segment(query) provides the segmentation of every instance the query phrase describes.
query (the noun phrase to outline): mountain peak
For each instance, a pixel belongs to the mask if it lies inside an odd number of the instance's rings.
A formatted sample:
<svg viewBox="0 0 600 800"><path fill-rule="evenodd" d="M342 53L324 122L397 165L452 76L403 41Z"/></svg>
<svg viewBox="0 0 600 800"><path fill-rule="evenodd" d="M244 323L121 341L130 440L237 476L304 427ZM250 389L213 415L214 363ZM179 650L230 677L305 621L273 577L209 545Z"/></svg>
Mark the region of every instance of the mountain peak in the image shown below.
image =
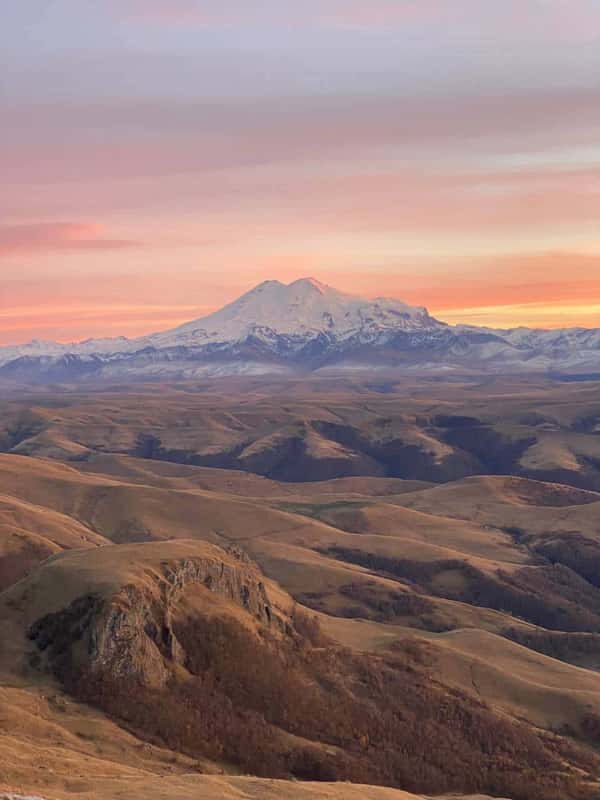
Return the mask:
<svg viewBox="0 0 600 800"><path fill-rule="evenodd" d="M415 331L439 327L440 323L430 317L425 309L415 308L395 299L370 299L340 292L312 277L304 277L287 284L274 280L264 281L225 307L206 317L185 324L174 330L148 337L153 346L171 346L175 344L193 347L259 340L270 345L283 336L287 346L301 347L323 334L331 341L340 343L351 340L368 342L379 336L400 331Z"/></svg>
<svg viewBox="0 0 600 800"><path fill-rule="evenodd" d="M600 330L541 331L525 329L503 331L465 326L452 327L431 317L425 308L411 306L395 298L367 298L339 291L310 276L286 283L276 280L265 280L216 312L167 331L137 339L98 339L72 344L36 341L20 346L0 347L0 371L13 381L31 373L36 381L78 379L92 375L117 375L128 372L149 377L165 374L192 376L203 374L259 374L274 370L285 371L299 364L360 364L362 368L384 364L424 365L432 369L454 369L456 365L474 368L540 371L571 369L596 373L600 362ZM65 355L76 359L75 367L65 361Z"/></svg>
<svg viewBox="0 0 600 800"><path fill-rule="evenodd" d="M297 280L289 284L288 288L292 289L293 288L306 289L319 292L321 295L328 291L335 291L328 286L322 283L313 277L306 277Z"/></svg>
<svg viewBox="0 0 600 800"><path fill-rule="evenodd" d="M286 285L277 280L271 280L266 280L257 285L247 292L246 294L258 293L267 290L280 288Z"/></svg>

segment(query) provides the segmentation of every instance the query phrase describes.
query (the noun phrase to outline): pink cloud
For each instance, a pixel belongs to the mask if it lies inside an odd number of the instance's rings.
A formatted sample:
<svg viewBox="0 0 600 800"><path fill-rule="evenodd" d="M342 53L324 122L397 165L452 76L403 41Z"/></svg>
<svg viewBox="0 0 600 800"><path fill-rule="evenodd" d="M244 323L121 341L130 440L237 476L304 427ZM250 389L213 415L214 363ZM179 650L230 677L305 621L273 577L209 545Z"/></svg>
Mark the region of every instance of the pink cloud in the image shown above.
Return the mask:
<svg viewBox="0 0 600 800"><path fill-rule="evenodd" d="M329 3L329 13L324 12L325 18L334 23L346 24L350 26L372 26L387 25L395 23L403 23L411 25L438 22L448 16L448 5L438 0L374 0L370 2L363 0L352 0L342 3ZM325 10L328 4L324 4Z"/></svg>
<svg viewBox="0 0 600 800"><path fill-rule="evenodd" d="M154 0L128 0L113 4L118 13L123 13L127 16L131 16L152 21L177 23L191 21L209 22L212 15L206 10L206 6L192 0Z"/></svg>
<svg viewBox="0 0 600 800"><path fill-rule="evenodd" d="M39 223L8 226L0 224L0 256L11 255L18 253L29 253L49 251L88 250L116 250L135 246L139 243L130 240L106 238L102 236L103 226L96 223Z"/></svg>
<svg viewBox="0 0 600 800"><path fill-rule="evenodd" d="M557 312L563 305L567 311L559 320L562 325L589 324L587 307L600 290L600 256L566 252L517 253L507 256L472 259L471 263L461 257L446 263L444 277L435 278L437 263L427 265L434 270L415 270L413 262L400 262L391 269L358 269L354 271L324 265L323 260L292 255L252 256L252 271L234 270L230 275L225 269L218 283L208 274L191 270L184 265L162 273L135 275L120 274L118 282L109 276L76 275L67 281L49 277L38 280L8 281L3 288L4 305L0 313L0 344L14 343L35 337L71 341L96 336L124 334L134 336L165 329L204 315L230 301L263 279L276 277L289 282L312 272L326 282L341 289L369 296L394 296L415 304L427 306L432 313L468 320L473 308L500 306L512 325L536 322L528 316L527 304L546 304Z"/></svg>
<svg viewBox="0 0 600 800"><path fill-rule="evenodd" d="M455 36L491 36L495 40L508 38L553 43L569 43L591 40L594 25L600 18L595 0L531 0L527 3L508 0L502 3L485 3L480 0L338 0L307 0L296 7L273 0L251 3L246 0L122 0L112 0L114 13L160 23L240 26L291 25L308 28L387 28L394 26L406 31L426 29L448 30Z"/></svg>
<svg viewBox="0 0 600 800"><path fill-rule="evenodd" d="M595 0L530 0L526 3L510 0L495 3L478 0L387 0L330 0L319 5L324 19L332 23L354 28L399 26L404 30L440 29L455 37L481 38L487 40L533 41L539 44L566 44L591 40L600 20L599 10Z"/></svg>
<svg viewBox="0 0 600 800"><path fill-rule="evenodd" d="M341 158L352 152L358 160L366 150L406 152L405 148L460 154L464 152L534 152L549 146L597 145L600 122L600 91L596 88L455 99L423 98L356 97L326 103L294 101L283 106L273 99L233 106L200 103L194 108L175 102L100 105L96 108L59 106L33 108L25 118L16 109L6 108L4 115L5 125L18 132L0 153L0 169L7 183L79 182L201 172L312 159ZM23 120L45 131L44 139L22 137ZM103 135L97 137L80 128L82 119Z"/></svg>

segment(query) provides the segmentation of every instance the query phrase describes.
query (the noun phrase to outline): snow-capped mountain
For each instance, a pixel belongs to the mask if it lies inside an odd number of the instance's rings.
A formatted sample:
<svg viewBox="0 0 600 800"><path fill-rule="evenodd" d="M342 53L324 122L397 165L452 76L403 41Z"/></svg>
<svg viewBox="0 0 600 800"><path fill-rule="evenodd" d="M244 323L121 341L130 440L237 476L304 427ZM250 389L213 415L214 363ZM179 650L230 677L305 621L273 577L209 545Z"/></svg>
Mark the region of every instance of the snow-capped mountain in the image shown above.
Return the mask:
<svg viewBox="0 0 600 800"><path fill-rule="evenodd" d="M275 280L262 283L219 311L204 318L183 325L169 332L148 337L147 342L157 347L174 346L202 346L227 342L241 342L251 337L273 344L280 336L300 346L308 339L324 334L342 342L355 336L367 341L385 331L418 330L440 324L430 317L426 309L412 307L398 300L382 298L370 300L342 293L311 278L305 278L287 285Z"/></svg>
<svg viewBox="0 0 600 800"><path fill-rule="evenodd" d="M25 344L0 347L0 366L21 357L59 357L67 355L88 355L107 354L137 349L137 340L132 340L125 337L118 337L114 338L90 339L77 343L59 343L51 341L33 340Z"/></svg>
<svg viewBox="0 0 600 800"><path fill-rule="evenodd" d="M527 329L497 330L467 326L450 326L430 316L425 308L410 306L398 300L385 298L366 299L340 292L309 277L287 285L275 280L264 282L215 313L164 332L136 339L123 338L92 340L70 345L36 340L25 345L0 348L0 379L13 381L56 382L101 378L110 379L190 378L210 375L284 373L301 371L386 368L440 370L562 372L600 372L600 330L573 329L548 331Z"/></svg>

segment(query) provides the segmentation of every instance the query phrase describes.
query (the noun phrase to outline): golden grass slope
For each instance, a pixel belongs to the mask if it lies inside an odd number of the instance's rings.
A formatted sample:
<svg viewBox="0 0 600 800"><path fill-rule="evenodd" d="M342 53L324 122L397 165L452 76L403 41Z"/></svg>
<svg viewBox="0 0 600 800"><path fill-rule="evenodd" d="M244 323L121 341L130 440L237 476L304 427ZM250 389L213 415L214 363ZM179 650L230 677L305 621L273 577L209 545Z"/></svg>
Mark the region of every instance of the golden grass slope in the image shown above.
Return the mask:
<svg viewBox="0 0 600 800"><path fill-rule="evenodd" d="M0 491L16 498L48 508L69 516L113 542L144 541L179 538L196 538L216 541L241 539L287 529L309 529L318 523L271 508L263 503L257 503L234 496L194 489L166 489L140 484L131 484L106 476L81 473L73 468L53 461L9 455L0 455Z"/></svg>
<svg viewBox="0 0 600 800"><path fill-rule="evenodd" d="M440 516L464 520L501 529L521 528L531 534L577 532L595 539L600 539L600 493L577 490L571 487L553 483L533 481L507 476L484 476L468 478L395 497L394 502L405 507Z"/></svg>
<svg viewBox="0 0 600 800"><path fill-rule="evenodd" d="M343 378L284 382L248 380L211 381L198 385L118 387L97 392L72 391L66 386L60 394L38 391L0 401L0 451L80 462L109 454L121 456L137 452L141 437L151 435L165 451L158 457L180 461L199 456L202 463L223 467L235 466L290 480L341 475L396 475L427 480L453 480L467 474L496 474L507 472L600 489L597 464L600 457L598 383L564 383L538 378L436 381L416 377L399 382L397 376Z"/></svg>
<svg viewBox="0 0 600 800"><path fill-rule="evenodd" d="M395 790L345 784L308 784L258 779L222 774L222 766L190 758L138 740L100 713L69 699L49 676L32 671L24 657L31 644L23 635L31 622L43 615L64 608L80 595L89 593L109 596L124 586L152 586L165 563L176 563L191 559L217 559L234 566L236 560L207 542L175 541L102 547L93 553L84 550L62 553L50 558L29 577L0 595L0 641L12 643L0 660L0 791L36 794L56 800L75 796L91 800L128 798L132 792L167 800L183 798L281 798L285 800L363 800L417 800L415 795ZM279 606L292 603L276 586L266 583L269 596Z"/></svg>
<svg viewBox="0 0 600 800"><path fill-rule="evenodd" d="M475 696L500 712L526 720L541 728L559 730L566 726L580 734L583 722L590 712L600 714L600 673L567 664L534 652L487 631L470 628L435 634L388 624L338 618L319 614L319 619L326 633L342 645L358 651L384 651L407 639L427 643L427 661L431 674L448 685L457 687Z"/></svg>
<svg viewBox="0 0 600 800"><path fill-rule="evenodd" d="M250 472L238 470L178 464L167 461L138 458L126 455L93 453L85 461L72 462L72 466L82 471L99 473L135 483L142 483L163 488L184 489L200 489L258 498L319 498L325 496L335 497L340 495L361 497L393 495L419 490L434 485L426 482L364 475L338 478L322 481L310 480L299 483L278 481Z"/></svg>
<svg viewBox="0 0 600 800"><path fill-rule="evenodd" d="M291 782L247 777L202 776L191 775L163 778L141 776L106 778L93 782L81 781L77 784L77 796L83 800L124 800L128 798L142 796L148 800L426 800L421 797L398 790L362 785ZM73 790L62 790L54 790L53 795L57 800L72 800ZM463 796L461 800L492 800L486 796ZM458 800L456 795L447 800Z"/></svg>
<svg viewBox="0 0 600 800"><path fill-rule="evenodd" d="M136 774L130 776L108 777L104 776L93 781L84 779L70 782L68 788L51 790L54 800L70 800L75 795L82 800L125 800L132 797L143 797L151 800L424 800L424 798L398 790L379 787L344 784L306 783L244 777L210 776L203 775L159 776ZM487 800L482 795L462 800Z"/></svg>
<svg viewBox="0 0 600 800"><path fill-rule="evenodd" d="M361 496L354 479L307 486L308 495L297 494L304 486L293 485L290 496L282 492L282 484L262 478L224 471L152 464L144 484L143 461L126 459L132 483L115 475L90 473L50 460L0 454L0 542L8 554L15 537L48 543L39 560L62 550L73 550L50 560L29 582L4 594L18 610L24 585L31 594L27 614L1 631L5 666L23 653L24 642L17 634L43 612L57 609L82 591L106 591L129 579L129 552L149 570L161 559L191 552L205 552L213 543L239 543L286 591L299 598L315 592L324 595L323 611L342 615L348 602L339 589L354 582L373 583L394 593L410 587L354 564L343 563L318 551L330 547L362 548L365 552L418 560L465 559L486 573L522 565L525 553L502 528L507 522L534 531L581 529L592 536L600 534L597 495L556 485L502 477L473 478L405 494L397 492L398 482L373 478ZM440 635L411 631L434 647L434 674L445 682L475 693L504 712L525 718L542 727L553 728L568 724L577 730L586 711L600 712L600 677L592 671L578 669L522 648L495 635L510 626L530 627L507 614L441 598L430 598L441 621L458 630ZM362 651L385 646L406 633L410 620L398 620L396 625L323 617L325 629L340 641ZM266 487L254 497L242 497L247 487ZM305 512L301 514L280 510L281 502ZM221 482L231 481L236 493L224 493ZM99 546L91 562L82 548ZM329 524L310 515L323 510ZM155 553L147 562L139 560L142 552ZM151 542L139 549L138 539ZM106 545L130 541L117 548Z"/></svg>
<svg viewBox="0 0 600 800"><path fill-rule="evenodd" d="M286 508L310 509L312 515L325 504L326 514L340 528L306 515L281 510L281 498L251 498L194 488L178 488L132 483L110 476L84 472L51 460L0 454L0 491L13 498L10 502L40 508L40 525L28 523L27 532L37 536L42 525L48 538L54 518L61 534L51 538L53 549L141 541L158 541L178 538L237 543L247 550L268 574L297 597L316 592L328 594L322 607L333 613L343 613L347 600L338 594L339 588L357 581L374 581L392 592L403 587L356 565L343 563L315 551L331 547L357 548L381 555L425 561L465 559L485 572L512 569L523 561L523 552L505 532L472 521L443 518L390 503L402 502L403 495L363 497L356 507L357 495L340 493L336 495L331 509L329 496L315 498L313 485L309 485L310 497L286 499ZM436 597L433 601L442 622L449 626L473 626L496 631L515 623L503 614ZM262 483L267 479L226 472L222 479ZM408 502L445 489L440 487L406 495ZM7 552L11 538L6 531L1 541ZM86 539L64 539L68 530ZM183 468L184 473L197 477L197 470ZM270 483L269 489L279 493L280 484ZM36 561L43 560L51 551L42 551ZM369 489L380 491L375 478ZM394 489L397 482L387 483L385 489ZM362 533L350 533L341 526ZM460 507L463 511L469 507L465 502Z"/></svg>

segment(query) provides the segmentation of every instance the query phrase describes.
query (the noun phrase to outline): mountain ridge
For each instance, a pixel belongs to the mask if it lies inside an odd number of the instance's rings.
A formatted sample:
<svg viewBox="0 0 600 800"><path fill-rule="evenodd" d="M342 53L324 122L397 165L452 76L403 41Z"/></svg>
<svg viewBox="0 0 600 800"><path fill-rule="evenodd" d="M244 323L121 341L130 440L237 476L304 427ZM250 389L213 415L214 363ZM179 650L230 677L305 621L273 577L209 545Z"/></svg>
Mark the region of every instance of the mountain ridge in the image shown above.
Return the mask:
<svg viewBox="0 0 600 800"><path fill-rule="evenodd" d="M431 316L426 308L383 297L369 299L339 291L312 278L304 278L285 284L276 280L264 281L229 304L211 314L168 330L133 339L124 337L93 339L67 344L35 340L25 345L0 347L0 379L38 383L99 378L139 379L164 377L193 378L208 376L390 368L435 371L461 370L503 372L600 372L600 329L573 328L550 330L526 328L498 329L464 325L452 326Z"/></svg>

